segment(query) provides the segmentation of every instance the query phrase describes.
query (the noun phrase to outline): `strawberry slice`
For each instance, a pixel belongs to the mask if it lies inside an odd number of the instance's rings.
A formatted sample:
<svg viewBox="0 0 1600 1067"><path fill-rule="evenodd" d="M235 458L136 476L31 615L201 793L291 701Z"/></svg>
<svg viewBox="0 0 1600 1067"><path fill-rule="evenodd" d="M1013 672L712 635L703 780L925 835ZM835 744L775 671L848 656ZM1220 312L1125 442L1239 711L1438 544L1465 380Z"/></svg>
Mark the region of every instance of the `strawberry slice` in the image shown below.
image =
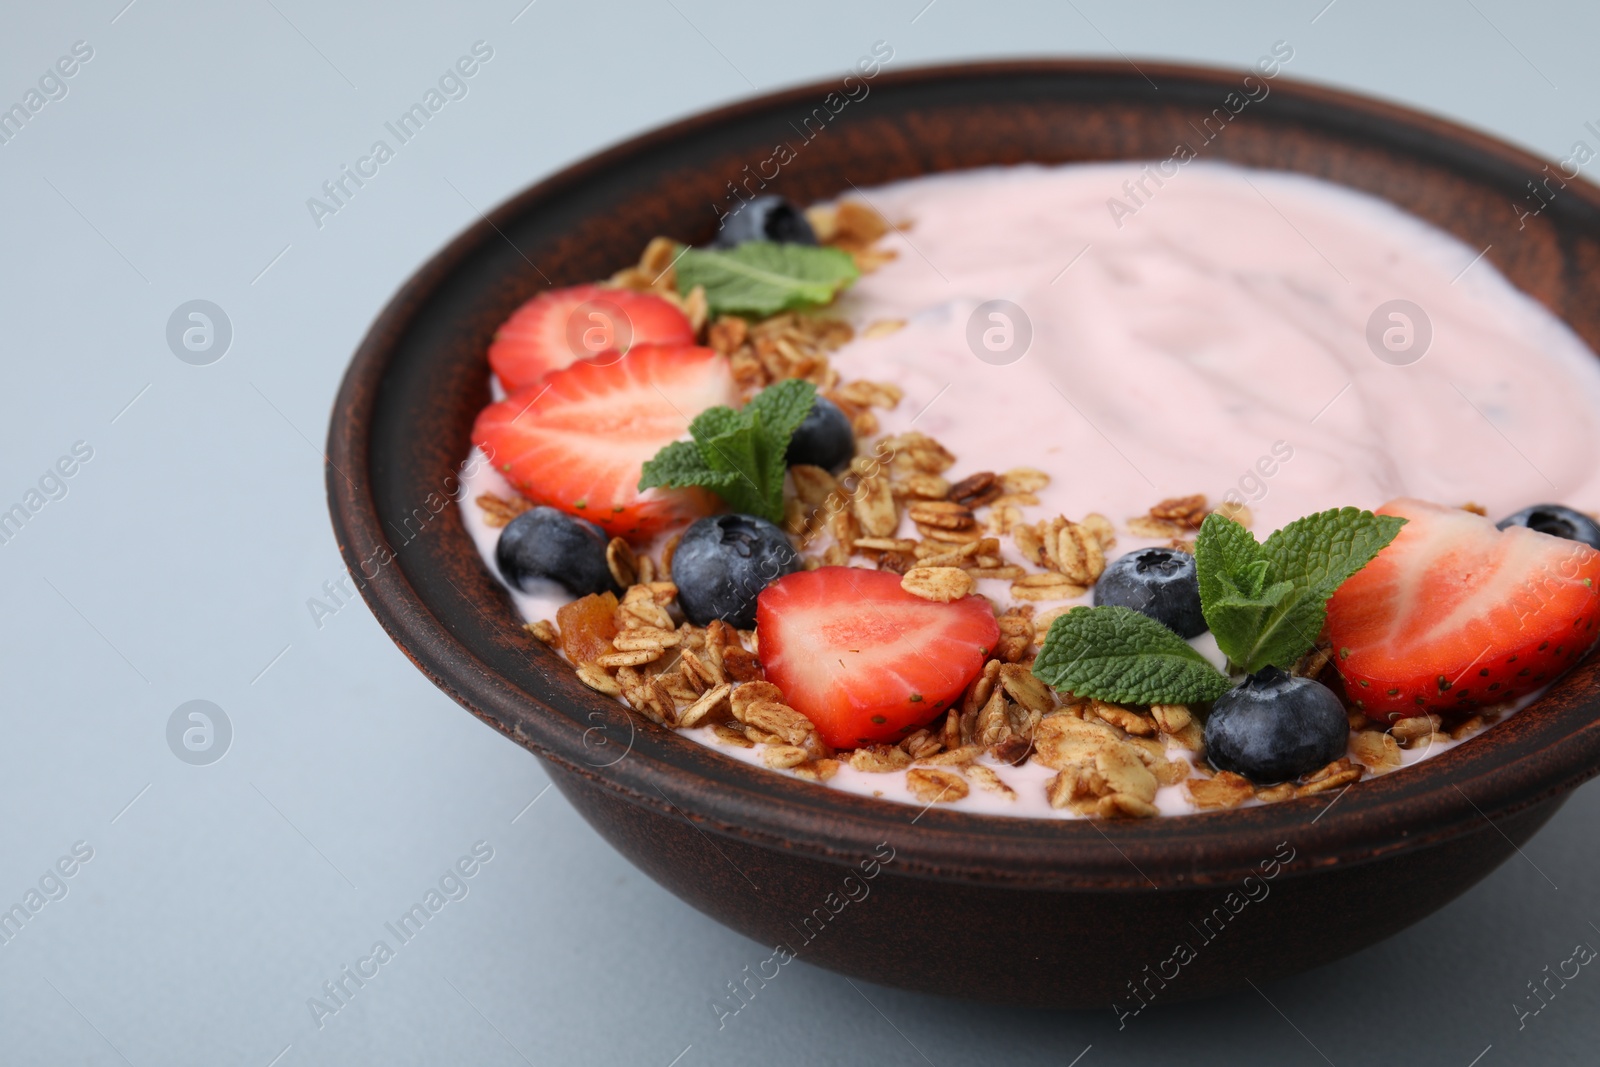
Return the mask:
<svg viewBox="0 0 1600 1067"><path fill-rule="evenodd" d="M518 308L498 329L488 352L491 367L508 393L540 381L547 374L583 360L626 351L634 344L693 345L695 332L683 312L668 300L652 294L598 285L582 285L543 292Z"/></svg>
<svg viewBox="0 0 1600 1067"><path fill-rule="evenodd" d="M690 419L708 407L732 404L737 394L727 359L708 347L637 345L615 360L580 361L483 409L473 427L472 440L519 491L537 503L547 504L601 525L610 535L646 539L668 525L715 511L715 499L699 490L637 490L643 463L669 443L686 435Z"/></svg>
<svg viewBox="0 0 1600 1067"><path fill-rule="evenodd" d="M975 594L945 604L906 593L897 574L849 567L831 566L787 575L765 588L758 598L757 629L761 661L768 678L780 687L788 704L809 718L827 743L837 748L898 740L937 717L958 700L996 646L1000 631L988 600Z"/></svg>
<svg viewBox="0 0 1600 1067"><path fill-rule="evenodd" d="M1398 499L1379 511L1409 520L1392 543L1340 587L1329 603L1327 630L1348 698L1369 717L1385 722L1431 710L1450 711L1516 699L1551 681L1594 643L1596 613L1600 608L1600 553L1586 545L1520 527L1498 530L1490 520L1466 511L1411 499Z"/></svg>

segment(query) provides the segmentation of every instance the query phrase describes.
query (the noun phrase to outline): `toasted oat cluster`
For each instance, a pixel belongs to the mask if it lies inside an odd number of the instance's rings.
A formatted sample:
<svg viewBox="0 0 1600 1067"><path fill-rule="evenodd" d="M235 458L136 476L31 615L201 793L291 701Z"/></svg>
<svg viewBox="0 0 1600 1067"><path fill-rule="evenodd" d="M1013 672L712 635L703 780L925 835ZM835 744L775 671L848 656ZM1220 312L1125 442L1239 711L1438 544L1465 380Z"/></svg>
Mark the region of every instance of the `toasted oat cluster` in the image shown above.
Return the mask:
<svg viewBox="0 0 1600 1067"><path fill-rule="evenodd" d="M1051 621L1088 593L1105 569L1119 529L1105 514L1037 516L1049 473L1025 465L1002 471L960 471L959 457L924 433L881 436L877 412L895 409L903 393L893 382L841 381L828 356L857 335L849 323L825 315L787 312L759 321L725 315L708 322L703 291L679 298L672 270L673 242L657 237L635 265L612 276L611 284L655 293L680 305L703 342L728 358L735 380L747 396L777 381L804 378L844 412L855 430L859 454L839 476L816 466L793 466L784 500L784 526L808 568L847 565L898 573L903 590L931 601L948 602L982 592L980 582L1001 582L1009 597L994 596L1000 638L958 703L899 742L834 750L763 673L757 634L717 621L703 628L682 620L670 574L678 534L658 544L656 559L617 536L607 546L606 563L622 594L594 593L561 607L555 620L528 623L526 632L562 652L586 686L617 699L650 722L682 730L705 729L721 744L754 751L763 765L814 781L827 782L843 770L897 777L910 797L925 804L961 802L976 790L1004 801L1041 788L1051 809L1085 816L1138 818L1158 815L1157 791L1177 785L1194 809L1217 809L1338 790L1363 776L1400 767L1403 748L1459 739L1488 725L1479 715L1441 735L1438 715L1418 715L1386 730L1352 709L1350 753L1297 782L1264 787L1207 765L1199 715L1183 705L1124 706L1057 693L1032 674L1032 664ZM1211 505L1199 494L1156 502L1146 514L1125 518L1123 532L1192 552L1194 534L1213 509L1249 526L1248 508ZM890 228L875 212L848 202L807 213L820 241L851 253L861 271L872 271L894 256L874 245ZM489 526L502 526L531 505L485 493L476 500ZM1327 649L1307 655L1294 673L1315 677L1331 670ZM886 319L864 329L864 337L891 333L904 323Z"/></svg>

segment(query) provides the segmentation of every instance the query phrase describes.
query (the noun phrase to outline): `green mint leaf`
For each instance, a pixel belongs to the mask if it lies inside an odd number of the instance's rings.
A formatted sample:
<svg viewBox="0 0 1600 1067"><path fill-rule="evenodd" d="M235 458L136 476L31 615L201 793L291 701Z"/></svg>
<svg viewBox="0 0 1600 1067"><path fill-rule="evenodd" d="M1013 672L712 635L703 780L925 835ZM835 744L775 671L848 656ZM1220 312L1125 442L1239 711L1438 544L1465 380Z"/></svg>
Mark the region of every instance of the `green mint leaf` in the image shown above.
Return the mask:
<svg viewBox="0 0 1600 1067"><path fill-rule="evenodd" d="M788 379L768 386L751 399L743 411L759 414L771 440L781 440L783 448L787 449L788 442L815 405L816 387L811 382L800 379Z"/></svg>
<svg viewBox="0 0 1600 1067"><path fill-rule="evenodd" d="M1231 595L1257 596L1266 583L1264 570L1254 582L1248 576L1254 566L1263 559L1260 546L1246 528L1216 513L1206 516L1197 537L1194 549L1203 610L1205 605Z"/></svg>
<svg viewBox="0 0 1600 1067"><path fill-rule="evenodd" d="M692 420L690 426L691 437L697 442L705 442L730 433L734 433L749 428L749 420L745 411L723 406L716 406L703 411Z"/></svg>
<svg viewBox="0 0 1600 1067"><path fill-rule="evenodd" d="M1405 520L1348 507L1315 514L1289 524L1259 545L1244 527L1218 514L1208 516L1202 526L1195 547L1203 613L1221 649L1242 672L1252 673L1270 664L1287 670L1314 645L1326 618L1326 602L1343 582L1371 560L1394 537Z"/></svg>
<svg viewBox="0 0 1600 1067"><path fill-rule="evenodd" d="M677 441L666 446L644 465L638 488L642 490L654 487L677 488L701 486L715 490L720 485L724 485L730 476L708 467L699 448L693 442Z"/></svg>
<svg viewBox="0 0 1600 1067"><path fill-rule="evenodd" d="M1393 540L1407 520L1397 516L1383 516L1351 507L1317 513L1292 522L1270 536L1262 547L1264 558L1270 560L1278 577L1330 597L1344 582L1368 563Z"/></svg>
<svg viewBox="0 0 1600 1067"><path fill-rule="evenodd" d="M1267 559L1258 559L1246 566L1238 575L1240 591L1249 597L1259 597L1265 594L1268 587L1271 565Z"/></svg>
<svg viewBox="0 0 1600 1067"><path fill-rule="evenodd" d="M809 381L790 379L769 385L749 401L744 410L753 420L758 429L756 437L754 462L759 471L758 481L770 505L770 514L759 512L775 522L781 521L783 480L787 468L786 455L790 440L816 403L816 387Z"/></svg>
<svg viewBox="0 0 1600 1067"><path fill-rule="evenodd" d="M778 484L778 505L775 512L771 502L770 486L761 459L761 430L758 417L751 415L744 425L706 439L697 438L696 442L708 466L728 476L726 482L715 490L737 512L758 515L777 522L781 516L781 474Z"/></svg>
<svg viewBox="0 0 1600 1067"><path fill-rule="evenodd" d="M1205 604L1207 622L1219 646L1234 664L1252 671L1284 654L1293 662L1314 642L1317 630L1301 628L1293 609L1300 598L1291 582L1277 582L1253 597L1240 591Z"/></svg>
<svg viewBox="0 0 1600 1067"><path fill-rule="evenodd" d="M732 313L765 317L784 311L827 305L860 274L850 256L837 249L756 241L725 250L689 249L682 252L674 267L679 291L686 295L696 286L703 286L711 314Z"/></svg>
<svg viewBox="0 0 1600 1067"><path fill-rule="evenodd" d="M734 510L780 522L782 518L782 494L786 452L791 436L815 404L816 388L808 381L788 380L766 388L740 410L717 406L697 414L690 426L691 442L672 442L644 465L639 488L701 486L716 492Z"/></svg>
<svg viewBox="0 0 1600 1067"><path fill-rule="evenodd" d="M1058 617L1050 626L1032 672L1046 683L1079 696L1120 703L1144 704L1161 703L1186 704L1214 700L1231 687L1231 681L1171 629L1133 610L1116 606L1078 607Z"/></svg>

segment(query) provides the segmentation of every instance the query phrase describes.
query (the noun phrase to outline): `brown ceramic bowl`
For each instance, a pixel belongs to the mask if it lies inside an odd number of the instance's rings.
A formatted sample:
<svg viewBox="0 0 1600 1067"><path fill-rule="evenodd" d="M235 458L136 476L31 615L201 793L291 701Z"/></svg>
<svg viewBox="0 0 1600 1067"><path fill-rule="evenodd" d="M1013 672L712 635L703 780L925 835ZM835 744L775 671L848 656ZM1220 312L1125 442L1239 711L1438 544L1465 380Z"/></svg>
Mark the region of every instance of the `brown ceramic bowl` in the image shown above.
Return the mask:
<svg viewBox="0 0 1600 1067"><path fill-rule="evenodd" d="M849 975L905 988L1022 1004L1137 1008L1131 988L1166 1001L1205 995L1329 962L1399 931L1457 896L1508 858L1600 764L1600 665L1591 657L1518 716L1423 764L1328 795L1235 811L1121 822L1022 820L907 807L836 791L749 766L642 721L582 686L554 654L518 629L509 599L479 561L450 496L474 415L488 399L485 345L510 310L543 288L599 279L632 262L653 235L700 243L710 236L728 184L774 152L835 86L819 83L700 115L600 153L525 191L450 243L409 281L378 318L349 366L331 421L327 486L339 545L377 619L424 673L459 703L536 754L570 802L629 860L698 909L750 937ZM783 168L772 189L802 204L899 178L988 164L1166 158L1241 84L1241 73L1167 66L1028 60L883 73ZM1383 197L1488 252L1488 259L1600 350L1600 192L1575 182L1520 226L1517 211L1543 162L1481 134L1403 108L1278 78L1200 156L1315 175Z"/></svg>

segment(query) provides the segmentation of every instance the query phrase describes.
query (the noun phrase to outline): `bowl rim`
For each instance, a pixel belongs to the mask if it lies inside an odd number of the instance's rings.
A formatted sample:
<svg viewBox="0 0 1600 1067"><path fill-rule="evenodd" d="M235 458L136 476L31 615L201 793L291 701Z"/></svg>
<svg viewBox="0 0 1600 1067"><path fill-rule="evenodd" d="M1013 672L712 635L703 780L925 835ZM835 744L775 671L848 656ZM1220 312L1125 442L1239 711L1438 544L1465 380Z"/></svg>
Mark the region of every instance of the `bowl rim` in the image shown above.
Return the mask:
<svg viewBox="0 0 1600 1067"><path fill-rule="evenodd" d="M1539 701L1469 741L1396 773L1358 783L1360 789L1254 807L1139 820L1040 819L913 807L821 786L740 762L663 728L628 719L629 757L602 767L585 757L589 739L576 715L535 698L483 660L431 611L401 566L380 566L375 576L356 582L378 622L413 663L457 702L557 767L632 803L686 819L698 829L844 865L890 843L898 871L935 879L1039 888L1149 891L1165 887L1234 884L1259 869L1287 841L1301 858L1295 871L1370 861L1443 843L1570 790L1600 771L1600 665L1593 656L1556 681ZM419 308L460 263L486 242L500 240L500 224L645 152L775 109L820 98L834 83L819 81L738 101L674 121L601 150L524 189L472 223L425 262L379 312L352 358L333 404L324 471L331 519L343 558L352 572L383 550L394 556L375 509L369 440L388 362ZM1400 105L1280 76L1271 91L1284 115L1361 128L1363 137L1414 144L1509 175L1536 175L1545 161L1486 134ZM1139 65L1081 59L1020 59L904 68L879 74L873 90L1042 77L1143 85L1145 76L1212 91L1237 85L1238 70L1156 62ZM1570 207L1600 219L1600 190L1572 182L1563 192ZM674 743L714 755L712 762L672 750Z"/></svg>

